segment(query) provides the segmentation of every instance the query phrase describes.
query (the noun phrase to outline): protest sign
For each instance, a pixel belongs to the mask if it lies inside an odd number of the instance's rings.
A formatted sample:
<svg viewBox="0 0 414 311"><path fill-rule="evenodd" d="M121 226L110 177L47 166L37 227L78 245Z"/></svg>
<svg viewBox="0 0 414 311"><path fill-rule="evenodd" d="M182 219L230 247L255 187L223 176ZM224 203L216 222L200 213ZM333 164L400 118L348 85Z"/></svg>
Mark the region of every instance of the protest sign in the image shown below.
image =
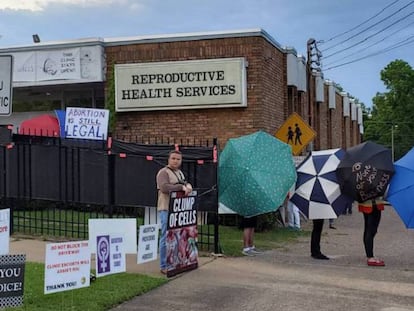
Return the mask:
<svg viewBox="0 0 414 311"><path fill-rule="evenodd" d="M155 224L151 225L140 225L137 259L137 263L140 264L151 261L156 260L157 258L158 233L159 231L158 225Z"/></svg>
<svg viewBox="0 0 414 311"><path fill-rule="evenodd" d="M111 274L120 273L126 271L126 260L124 248L124 244L125 238L121 235L115 234L113 235L105 235L97 236L97 240L96 245L97 245L96 254L96 276L99 277Z"/></svg>
<svg viewBox="0 0 414 311"><path fill-rule="evenodd" d="M91 254L89 248L88 241L72 241L74 242L51 243L46 245L45 276L45 280L44 293L46 294L87 287L90 285L90 258Z"/></svg>
<svg viewBox="0 0 414 311"><path fill-rule="evenodd" d="M11 307L15 307L19 306L23 304L24 284L24 279L25 265L26 255L22 254L23 255L6 255L0 256L0 308Z"/></svg>
<svg viewBox="0 0 414 311"><path fill-rule="evenodd" d="M197 199L197 192L194 191L186 197L183 191L181 192L171 192L170 199L166 241L167 255L167 276L170 277L182 272L194 269L198 267L197 232L197 211L196 207Z"/></svg>

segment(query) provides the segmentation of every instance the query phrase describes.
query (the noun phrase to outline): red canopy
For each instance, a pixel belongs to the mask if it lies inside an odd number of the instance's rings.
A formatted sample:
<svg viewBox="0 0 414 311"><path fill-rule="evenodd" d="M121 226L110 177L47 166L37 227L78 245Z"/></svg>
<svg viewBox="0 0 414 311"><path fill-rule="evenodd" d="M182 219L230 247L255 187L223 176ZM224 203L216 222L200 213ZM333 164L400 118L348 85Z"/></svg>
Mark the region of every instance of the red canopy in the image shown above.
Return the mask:
<svg viewBox="0 0 414 311"><path fill-rule="evenodd" d="M60 137L60 129L58 119L54 116L46 114L45 115L41 115L30 119L24 120L21 124L19 128L19 134L28 135L41 136L56 137Z"/></svg>

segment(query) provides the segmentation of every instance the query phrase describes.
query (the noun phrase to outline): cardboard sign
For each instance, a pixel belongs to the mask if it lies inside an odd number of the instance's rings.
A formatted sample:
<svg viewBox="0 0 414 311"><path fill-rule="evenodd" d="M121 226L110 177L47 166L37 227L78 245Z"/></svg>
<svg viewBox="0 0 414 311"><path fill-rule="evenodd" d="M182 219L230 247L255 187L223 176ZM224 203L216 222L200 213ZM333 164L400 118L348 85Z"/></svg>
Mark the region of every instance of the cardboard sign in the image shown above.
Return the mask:
<svg viewBox="0 0 414 311"><path fill-rule="evenodd" d="M96 109L77 107L67 107L66 110L65 126L66 138L88 139L93 140L106 140L107 138L108 125L109 115L109 110L105 109Z"/></svg>

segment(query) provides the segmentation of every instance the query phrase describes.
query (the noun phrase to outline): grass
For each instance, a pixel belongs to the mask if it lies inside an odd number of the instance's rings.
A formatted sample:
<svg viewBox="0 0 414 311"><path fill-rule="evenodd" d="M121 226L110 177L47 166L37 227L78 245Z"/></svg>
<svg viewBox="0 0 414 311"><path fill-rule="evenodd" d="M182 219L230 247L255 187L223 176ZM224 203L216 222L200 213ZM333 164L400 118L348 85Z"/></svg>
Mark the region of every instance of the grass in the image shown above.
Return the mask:
<svg viewBox="0 0 414 311"><path fill-rule="evenodd" d="M101 311L108 310L117 305L138 295L142 294L167 282L167 278L160 278L147 276L139 274L121 273L98 278L89 285L91 287L44 295L44 264L34 263L27 262L25 270L24 299L24 304L20 307L3 309L9 311L54 311L58 310L63 311L85 310L92 311Z"/></svg>
<svg viewBox="0 0 414 311"><path fill-rule="evenodd" d="M296 231L285 228L276 228L273 230L262 232L255 232L254 237L254 243L257 248L262 250L282 248L287 243L291 243L297 241L300 236L309 236L310 232L306 230ZM242 256L241 252L243 244L243 231L237 227L219 226L220 246L223 254L227 256Z"/></svg>

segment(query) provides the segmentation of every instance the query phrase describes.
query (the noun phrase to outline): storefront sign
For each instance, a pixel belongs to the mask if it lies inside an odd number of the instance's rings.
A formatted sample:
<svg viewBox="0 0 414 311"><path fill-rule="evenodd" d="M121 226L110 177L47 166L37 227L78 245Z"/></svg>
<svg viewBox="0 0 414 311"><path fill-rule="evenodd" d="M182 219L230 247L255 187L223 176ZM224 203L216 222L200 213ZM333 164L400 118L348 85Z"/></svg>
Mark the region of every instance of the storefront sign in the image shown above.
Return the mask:
<svg viewBox="0 0 414 311"><path fill-rule="evenodd" d="M103 48L100 45L92 46L58 49L44 49L36 51L22 52L11 53L14 59L13 74L13 81L16 86L28 86L42 84L62 84L80 82L104 81L103 67Z"/></svg>
<svg viewBox="0 0 414 311"><path fill-rule="evenodd" d="M226 59L197 60L185 61L161 62L126 64L115 64L115 81L116 111L132 111L178 109L238 107L246 107L247 103L246 94L246 66L244 58L230 58Z"/></svg>

